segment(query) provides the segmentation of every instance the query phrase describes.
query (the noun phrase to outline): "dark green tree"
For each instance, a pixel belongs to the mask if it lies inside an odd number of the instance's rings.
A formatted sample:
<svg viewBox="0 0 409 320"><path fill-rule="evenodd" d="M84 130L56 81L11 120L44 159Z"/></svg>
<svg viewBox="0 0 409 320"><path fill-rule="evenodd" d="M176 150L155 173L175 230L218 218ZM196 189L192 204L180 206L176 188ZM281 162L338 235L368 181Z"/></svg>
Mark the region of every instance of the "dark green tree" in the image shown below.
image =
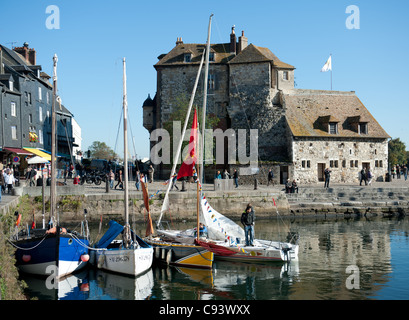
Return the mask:
<svg viewBox="0 0 409 320"><path fill-rule="evenodd" d="M119 157L118 156L109 146L107 146L105 142L96 141L95 140L89 148L91 158L111 160Z"/></svg>
<svg viewBox="0 0 409 320"><path fill-rule="evenodd" d="M185 119L189 104L190 97L186 95L179 96L173 101L172 112L169 117L168 121L164 122L163 127L169 133L170 137L171 150L173 150L173 121L181 121L181 127L183 127ZM202 96L198 95L195 99L187 127L187 134L191 135L190 134L190 130L192 126L194 111L195 107L197 109L197 113L199 125L199 129L201 132L202 128L201 124L202 118ZM207 113L206 122L206 129L216 129L220 120L217 116L212 113ZM188 145L189 141L185 141L182 146L182 151ZM172 164L174 159L171 159ZM200 105L200 107L196 106Z"/></svg>
<svg viewBox="0 0 409 320"><path fill-rule="evenodd" d="M398 138L389 141L388 145L389 161L390 165L403 164L407 163L407 155L405 143L403 142Z"/></svg>

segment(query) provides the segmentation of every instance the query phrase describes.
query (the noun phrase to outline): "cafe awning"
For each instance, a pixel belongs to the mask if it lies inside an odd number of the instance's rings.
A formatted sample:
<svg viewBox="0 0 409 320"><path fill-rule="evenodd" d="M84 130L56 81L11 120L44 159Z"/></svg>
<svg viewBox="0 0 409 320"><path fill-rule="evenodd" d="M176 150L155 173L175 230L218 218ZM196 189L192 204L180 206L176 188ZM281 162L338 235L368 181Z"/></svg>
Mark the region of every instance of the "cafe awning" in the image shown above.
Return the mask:
<svg viewBox="0 0 409 320"><path fill-rule="evenodd" d="M39 156L35 156L27 160L27 163L30 164L40 164L49 163L49 161Z"/></svg>
<svg viewBox="0 0 409 320"><path fill-rule="evenodd" d="M33 155L33 153L27 150L16 148L12 148L4 147L3 150L4 150L14 153L21 155Z"/></svg>
<svg viewBox="0 0 409 320"><path fill-rule="evenodd" d="M50 155L35 148L23 148L28 151L49 161L51 161L51 155Z"/></svg>

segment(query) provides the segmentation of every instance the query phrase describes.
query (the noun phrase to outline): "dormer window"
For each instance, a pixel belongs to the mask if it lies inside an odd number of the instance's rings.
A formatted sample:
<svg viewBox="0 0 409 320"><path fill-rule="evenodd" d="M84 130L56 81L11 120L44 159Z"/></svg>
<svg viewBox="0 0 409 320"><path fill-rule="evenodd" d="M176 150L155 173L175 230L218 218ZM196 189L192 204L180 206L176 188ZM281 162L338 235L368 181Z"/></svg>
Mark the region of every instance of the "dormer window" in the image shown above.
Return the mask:
<svg viewBox="0 0 409 320"><path fill-rule="evenodd" d="M10 91L14 91L14 82L13 81L9 81L9 87Z"/></svg>
<svg viewBox="0 0 409 320"><path fill-rule="evenodd" d="M328 127L329 129L329 134L337 134L338 132L338 123L336 122L330 122Z"/></svg>
<svg viewBox="0 0 409 320"><path fill-rule="evenodd" d="M318 125L319 123L321 129L326 132L332 135L333 134L338 134L338 126L339 120L333 116L329 115L325 116L320 116L318 119Z"/></svg>
<svg viewBox="0 0 409 320"><path fill-rule="evenodd" d="M348 121L350 125L351 130L355 132L360 135L365 135L369 133L368 128L369 120L367 116L357 115L359 116L353 116L348 118Z"/></svg>
<svg viewBox="0 0 409 320"><path fill-rule="evenodd" d="M359 132L357 133L362 134L368 134L368 123L366 122L360 122L358 128Z"/></svg>
<svg viewBox="0 0 409 320"><path fill-rule="evenodd" d="M192 54L190 53L185 53L184 56L184 61L185 63L189 63L191 62Z"/></svg>
<svg viewBox="0 0 409 320"><path fill-rule="evenodd" d="M289 80L289 76L288 71L283 71L283 80Z"/></svg>

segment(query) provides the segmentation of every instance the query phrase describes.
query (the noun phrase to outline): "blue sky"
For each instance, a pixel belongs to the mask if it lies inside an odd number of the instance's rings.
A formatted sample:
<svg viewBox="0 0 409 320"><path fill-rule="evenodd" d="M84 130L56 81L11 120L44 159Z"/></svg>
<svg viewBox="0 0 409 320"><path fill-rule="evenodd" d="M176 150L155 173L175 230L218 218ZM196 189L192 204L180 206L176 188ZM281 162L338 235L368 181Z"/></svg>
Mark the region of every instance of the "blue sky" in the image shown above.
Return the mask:
<svg viewBox="0 0 409 320"><path fill-rule="evenodd" d="M116 1L40 0L1 1L0 43L7 46L20 46L25 42L37 50L37 64L41 64L45 72L52 75L52 57L56 52L59 57L58 74L58 90L64 104L71 111L82 128L84 151L96 140L105 142L119 153L122 149L122 137L115 148L122 101L122 56L127 58L128 100L130 122L138 157L149 157L149 135L142 125L142 104L149 94L153 97L156 90L156 72L153 67L159 55L168 52L174 47L177 37L182 37L185 43L206 43L209 15L214 13L211 41L215 43L229 42L230 29L234 24L238 35L243 30L250 43L268 48L283 61L296 67L295 73L297 88L330 90L330 74L319 72L331 53L333 61L333 90L355 91L360 99L392 138L401 138L409 150L408 107L407 91L409 68L409 21L406 16L409 11L409 2L404 0L381 1L373 0L323 1L319 0L307 1L298 0L288 1L240 1L211 0L205 1L158 1L120 0ZM46 8L50 5L56 5L60 11L60 29L47 29L46 24L47 15ZM345 13L348 5L357 5L360 15L360 29L347 29L345 21L352 14Z"/></svg>

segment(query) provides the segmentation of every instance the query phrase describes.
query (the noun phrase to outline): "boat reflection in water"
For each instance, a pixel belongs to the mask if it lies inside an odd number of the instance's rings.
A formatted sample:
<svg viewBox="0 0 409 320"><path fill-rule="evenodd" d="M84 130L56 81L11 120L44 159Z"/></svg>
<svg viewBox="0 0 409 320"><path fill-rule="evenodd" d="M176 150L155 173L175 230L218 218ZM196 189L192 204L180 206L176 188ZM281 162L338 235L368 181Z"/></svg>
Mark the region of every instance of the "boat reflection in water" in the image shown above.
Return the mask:
<svg viewBox="0 0 409 320"><path fill-rule="evenodd" d="M50 283L44 277L36 277L29 275L25 275L21 278L28 284L27 294L32 298L36 297L40 300L142 300L149 299L151 294L154 282L152 269L136 277L127 276L103 271L94 269L88 269L81 272L73 274L65 278L58 281L50 289Z"/></svg>
<svg viewBox="0 0 409 320"><path fill-rule="evenodd" d="M254 264L243 262L215 262L212 270L169 267L164 268L156 267L154 270L155 285L151 299L172 300L226 300L249 299L269 299L274 298L277 293L280 295L285 296L291 286L296 279L299 273L298 261L294 261L290 263L276 263ZM263 290L259 289L261 285L265 288Z"/></svg>
<svg viewBox="0 0 409 320"><path fill-rule="evenodd" d="M106 272L99 270L90 270L90 289L89 300L101 300L105 299L114 300L145 300L150 298L154 284L152 268L146 272L136 277L126 276L119 274Z"/></svg>
<svg viewBox="0 0 409 320"><path fill-rule="evenodd" d="M274 297L279 291L290 287L298 273L298 263L256 264L233 262L217 262L212 269L198 269L156 265L140 276L134 277L113 273L93 268L87 269L60 280L55 284L55 288L47 289L48 283L46 278L29 275L22 275L22 279L28 284L27 296L41 300L207 300L266 299ZM255 289L261 285L265 286L265 290Z"/></svg>

